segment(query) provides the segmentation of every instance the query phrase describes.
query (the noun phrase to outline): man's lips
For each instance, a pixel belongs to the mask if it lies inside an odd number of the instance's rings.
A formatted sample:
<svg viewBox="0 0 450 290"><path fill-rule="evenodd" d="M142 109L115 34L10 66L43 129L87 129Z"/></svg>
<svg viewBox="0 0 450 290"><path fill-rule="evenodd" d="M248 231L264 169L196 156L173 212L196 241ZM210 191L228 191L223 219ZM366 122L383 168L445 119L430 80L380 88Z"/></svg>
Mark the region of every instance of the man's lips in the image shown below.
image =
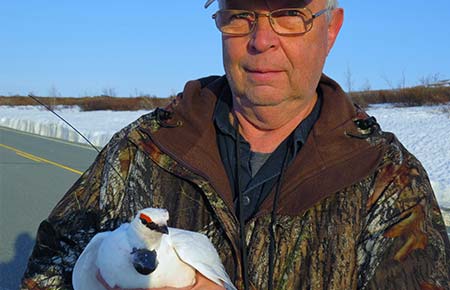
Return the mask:
<svg viewBox="0 0 450 290"><path fill-rule="evenodd" d="M257 68L258 69L252 68L245 68L245 71L248 73L256 73L260 74L271 73L279 73L283 71L278 69L273 69Z"/></svg>
<svg viewBox="0 0 450 290"><path fill-rule="evenodd" d="M256 81L268 81L272 80L277 77L283 72L282 70L272 69L263 69L259 68L257 69L251 68L253 69L246 68L245 71L250 78Z"/></svg>

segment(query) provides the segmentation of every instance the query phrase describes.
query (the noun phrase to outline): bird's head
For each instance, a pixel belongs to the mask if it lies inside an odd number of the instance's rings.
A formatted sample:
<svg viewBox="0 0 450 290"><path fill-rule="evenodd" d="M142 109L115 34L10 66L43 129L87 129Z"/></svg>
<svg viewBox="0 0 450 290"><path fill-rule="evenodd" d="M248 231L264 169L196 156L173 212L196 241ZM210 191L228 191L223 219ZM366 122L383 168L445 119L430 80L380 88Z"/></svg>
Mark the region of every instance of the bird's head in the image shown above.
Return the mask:
<svg viewBox="0 0 450 290"><path fill-rule="evenodd" d="M168 230L167 223L169 216L167 209L151 208L146 208L139 211L136 216L133 222L139 225L140 228L145 228L151 230L152 232L156 232L162 234L168 234Z"/></svg>

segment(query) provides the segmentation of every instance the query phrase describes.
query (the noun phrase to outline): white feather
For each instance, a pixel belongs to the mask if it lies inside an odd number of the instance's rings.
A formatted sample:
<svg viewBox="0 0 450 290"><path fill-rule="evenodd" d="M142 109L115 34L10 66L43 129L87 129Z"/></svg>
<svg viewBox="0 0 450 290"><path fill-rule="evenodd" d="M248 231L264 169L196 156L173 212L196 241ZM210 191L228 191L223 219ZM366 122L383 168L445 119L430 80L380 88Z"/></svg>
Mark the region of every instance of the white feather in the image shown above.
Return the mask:
<svg viewBox="0 0 450 290"><path fill-rule="evenodd" d="M78 259L75 265L73 272L72 279L72 283L75 290L87 289L94 290L105 290L103 286L99 283L96 277L97 272L96 261L99 247L102 242L111 232L103 232L95 235L91 240Z"/></svg>
<svg viewBox="0 0 450 290"><path fill-rule="evenodd" d="M236 289L234 286L225 270L220 258L215 248L207 236L196 232L189 231L173 228L169 228L169 239L171 244L181 259L183 261L193 267L204 276L217 284L224 285L228 289Z"/></svg>

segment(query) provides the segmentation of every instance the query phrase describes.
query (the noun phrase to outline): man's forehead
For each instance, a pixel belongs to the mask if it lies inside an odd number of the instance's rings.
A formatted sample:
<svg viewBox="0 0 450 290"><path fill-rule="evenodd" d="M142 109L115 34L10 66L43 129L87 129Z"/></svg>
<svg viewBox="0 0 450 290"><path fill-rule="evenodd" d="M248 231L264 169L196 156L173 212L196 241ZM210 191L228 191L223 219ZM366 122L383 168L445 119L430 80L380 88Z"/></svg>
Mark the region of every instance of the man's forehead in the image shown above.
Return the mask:
<svg viewBox="0 0 450 290"><path fill-rule="evenodd" d="M294 7L305 7L309 5L313 0L249 0L219 0L220 6L226 8L242 8L253 7L258 6L267 7L271 9ZM316 2L321 0L314 0Z"/></svg>

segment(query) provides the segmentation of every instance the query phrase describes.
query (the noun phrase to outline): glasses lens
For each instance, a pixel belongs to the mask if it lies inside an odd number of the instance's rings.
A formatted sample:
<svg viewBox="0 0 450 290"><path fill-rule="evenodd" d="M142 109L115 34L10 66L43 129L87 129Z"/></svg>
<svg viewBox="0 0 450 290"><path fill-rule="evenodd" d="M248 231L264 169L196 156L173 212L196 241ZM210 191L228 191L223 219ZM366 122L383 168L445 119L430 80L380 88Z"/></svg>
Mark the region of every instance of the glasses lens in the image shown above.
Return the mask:
<svg viewBox="0 0 450 290"><path fill-rule="evenodd" d="M218 28L222 33L235 35L246 34L250 32L255 22L255 18L256 18L254 13L250 11L240 10L221 10L216 13L215 20Z"/></svg>
<svg viewBox="0 0 450 290"><path fill-rule="evenodd" d="M311 11L308 9L281 9L281 10L272 11L271 15L273 20L273 27L278 33L283 34L299 34L308 32L312 26L312 21L311 21L313 17Z"/></svg>

